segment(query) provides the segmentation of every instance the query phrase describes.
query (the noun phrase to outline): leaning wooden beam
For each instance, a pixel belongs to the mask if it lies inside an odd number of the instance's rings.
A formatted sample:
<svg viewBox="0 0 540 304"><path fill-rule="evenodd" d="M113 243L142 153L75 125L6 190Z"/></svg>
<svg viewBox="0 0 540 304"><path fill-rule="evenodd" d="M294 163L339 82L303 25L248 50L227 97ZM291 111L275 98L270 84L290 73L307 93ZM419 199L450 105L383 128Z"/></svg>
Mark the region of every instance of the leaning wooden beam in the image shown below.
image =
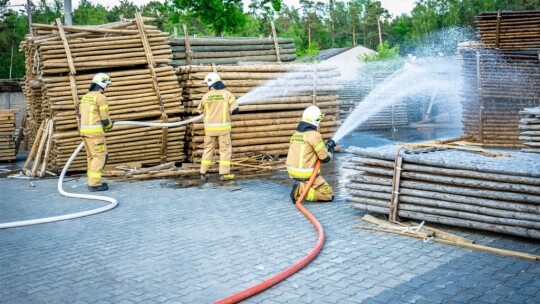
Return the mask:
<svg viewBox="0 0 540 304"><path fill-rule="evenodd" d="M478 250L501 255L532 260L540 260L540 256L531 254L524 253L508 250L500 249L487 246L480 245L474 244L441 239L439 238L429 238L429 240L439 243L471 249ZM393 230L378 228L363 226L356 226L356 228L375 231L388 233L412 237L425 239L424 237L410 232L405 232Z"/></svg>

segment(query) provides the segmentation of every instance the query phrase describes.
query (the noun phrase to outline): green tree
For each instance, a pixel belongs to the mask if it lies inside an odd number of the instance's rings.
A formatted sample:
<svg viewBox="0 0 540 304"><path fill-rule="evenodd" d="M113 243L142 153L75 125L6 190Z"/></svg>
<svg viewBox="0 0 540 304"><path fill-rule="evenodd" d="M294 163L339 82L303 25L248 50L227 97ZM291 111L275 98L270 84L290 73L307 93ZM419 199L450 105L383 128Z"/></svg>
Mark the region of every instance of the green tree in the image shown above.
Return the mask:
<svg viewBox="0 0 540 304"><path fill-rule="evenodd" d="M139 7L132 2L128 0L120 0L120 1L119 5L115 6L110 10L108 15L107 18L110 22L114 22L119 21L121 17L126 18L134 18L136 12L140 11Z"/></svg>
<svg viewBox="0 0 540 304"><path fill-rule="evenodd" d="M214 31L216 36L224 35L226 33L235 33L240 32L246 23L247 19L243 12L243 4L242 0L172 0L172 4L181 11L189 11L192 16L199 19L204 24L210 27Z"/></svg>
<svg viewBox="0 0 540 304"><path fill-rule="evenodd" d="M28 31L28 24L26 16L13 10L6 9L4 13L3 18L0 24L0 66L2 67L0 70L0 79L15 78L23 77L25 73L24 58L24 53L18 51L19 44L23 40L25 35Z"/></svg>
<svg viewBox="0 0 540 304"><path fill-rule="evenodd" d="M95 25L104 24L108 22L107 16L108 12L106 8L99 4L95 5L95 6L88 1L90 0L82 0L77 8L73 11L73 23L77 25Z"/></svg>

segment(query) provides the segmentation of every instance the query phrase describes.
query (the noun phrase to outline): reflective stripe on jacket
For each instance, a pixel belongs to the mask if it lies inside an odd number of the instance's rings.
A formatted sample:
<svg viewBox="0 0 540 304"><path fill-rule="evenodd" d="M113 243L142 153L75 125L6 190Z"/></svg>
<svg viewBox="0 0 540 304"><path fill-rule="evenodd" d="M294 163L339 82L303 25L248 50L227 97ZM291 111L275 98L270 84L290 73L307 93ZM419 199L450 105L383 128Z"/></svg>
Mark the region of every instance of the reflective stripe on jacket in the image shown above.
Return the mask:
<svg viewBox="0 0 540 304"><path fill-rule="evenodd" d="M200 114L204 114L204 128L207 134L210 132L216 134L208 134L211 135L220 135L217 133L230 132L231 128L231 112L238 107L235 97L228 91L224 89L222 90L218 90L212 89L204 95L198 107L198 111Z"/></svg>
<svg viewBox="0 0 540 304"><path fill-rule="evenodd" d="M312 176L315 164L318 159L324 159L331 156L326 150L324 141L320 133L311 130L304 132L297 132L290 138L290 146L287 157L286 164L289 175L292 178L306 179Z"/></svg>
<svg viewBox="0 0 540 304"><path fill-rule="evenodd" d="M106 97L99 91L91 91L82 97L79 107L80 123L80 127L79 131L82 136L91 137L103 136L103 128L102 121L109 119L109 106Z"/></svg>

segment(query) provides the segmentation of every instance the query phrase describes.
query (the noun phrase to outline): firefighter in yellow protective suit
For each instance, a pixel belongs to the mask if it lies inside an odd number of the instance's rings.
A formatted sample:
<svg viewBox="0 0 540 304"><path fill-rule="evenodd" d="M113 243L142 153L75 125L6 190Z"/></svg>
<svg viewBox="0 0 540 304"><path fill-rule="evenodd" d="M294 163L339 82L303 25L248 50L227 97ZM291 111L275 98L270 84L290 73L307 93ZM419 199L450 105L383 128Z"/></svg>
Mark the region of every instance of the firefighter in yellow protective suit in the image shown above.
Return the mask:
<svg viewBox="0 0 540 304"><path fill-rule="evenodd" d="M334 193L330 185L318 174L321 172L313 172L317 159L324 163L329 162L333 157L335 143L333 140L329 140L326 145L321 135L317 130L320 122L324 116L319 108L315 106L309 106L303 113L302 120L298 125L295 133L290 140L290 146L286 162L287 170L290 177L295 180L291 193L291 198L294 204L303 191L307 186L307 182L313 174L317 175L305 198L308 201L317 201L328 202L333 201Z"/></svg>
<svg viewBox="0 0 540 304"><path fill-rule="evenodd" d="M104 73L98 73L93 78L88 93L80 100L79 109L80 127L79 131L83 141L87 155L87 170L88 188L91 192L108 190L108 186L106 182L101 182L102 170L107 161L107 150L105 138L105 130L109 130L113 127L113 123L109 118L109 108L107 100L103 94L108 86L112 82L110 77Z"/></svg>
<svg viewBox="0 0 540 304"><path fill-rule="evenodd" d="M232 93L226 90L224 85L220 77L217 73L210 73L205 77L204 82L209 86L209 91L203 97L198 107L198 112L204 115L204 128L205 132L204 143L204 151L202 157L200 170L201 180L208 181L208 170L212 162L216 145L219 146L219 152L220 156L219 165L219 169L220 179L225 181L234 179L234 174L230 173L231 160L232 154L231 129L231 116L240 112L235 98Z"/></svg>

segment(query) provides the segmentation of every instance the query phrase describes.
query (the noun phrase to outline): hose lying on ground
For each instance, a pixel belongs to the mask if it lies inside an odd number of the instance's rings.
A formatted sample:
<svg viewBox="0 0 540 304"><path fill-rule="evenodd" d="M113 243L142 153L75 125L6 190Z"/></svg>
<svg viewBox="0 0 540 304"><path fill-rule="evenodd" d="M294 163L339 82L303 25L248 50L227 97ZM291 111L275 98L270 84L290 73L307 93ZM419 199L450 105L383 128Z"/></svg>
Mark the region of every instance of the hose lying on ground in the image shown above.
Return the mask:
<svg viewBox="0 0 540 304"><path fill-rule="evenodd" d="M108 205L90 210L69 214L50 217L28 220L4 223L0 223L0 229L7 228L12 228L37 224L48 223L82 217L99 213L115 208L118 204L117 200L111 197L83 194L70 193L63 190L63 181L69 167L84 145L82 142L69 158L60 175L57 185L58 190L60 194L66 197L104 201L109 203ZM173 123L158 123L134 121L121 121L115 122L115 125L129 125L166 128L169 127L175 127L194 122L202 118L204 116L200 115L187 120Z"/></svg>
<svg viewBox="0 0 540 304"><path fill-rule="evenodd" d="M309 180L307 186L299 198L297 199L296 204L297 208L313 223L318 235L318 239L314 248L303 258L291 266L270 278L256 285L228 297L214 302L219 304L230 303L236 303L263 291L280 282L301 269L312 261L316 257L323 247L325 238L324 230L318 221L302 204L304 199L312 185L315 179L317 174L313 174ZM313 172L318 172L320 165L320 160L317 161Z"/></svg>

